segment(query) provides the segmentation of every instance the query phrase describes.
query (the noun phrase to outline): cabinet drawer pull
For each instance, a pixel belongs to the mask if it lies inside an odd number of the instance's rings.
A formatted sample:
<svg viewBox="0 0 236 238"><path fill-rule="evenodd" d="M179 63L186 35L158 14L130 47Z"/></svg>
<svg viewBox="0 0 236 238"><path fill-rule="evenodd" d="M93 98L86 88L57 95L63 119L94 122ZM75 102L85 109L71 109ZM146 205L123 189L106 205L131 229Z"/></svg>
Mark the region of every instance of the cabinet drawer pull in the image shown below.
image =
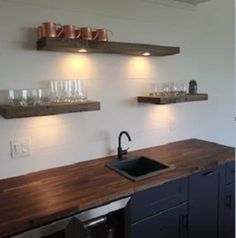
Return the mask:
<svg viewBox="0 0 236 238"><path fill-rule="evenodd" d="M209 176L215 173L213 172L215 171L209 171L204 173L203 172L202 176Z"/></svg>
<svg viewBox="0 0 236 238"><path fill-rule="evenodd" d="M227 208L231 209L232 205L232 196L231 195L227 195L226 198L226 208Z"/></svg>
<svg viewBox="0 0 236 238"><path fill-rule="evenodd" d="M180 230L181 232L185 232L188 231L188 215L181 215L180 218Z"/></svg>

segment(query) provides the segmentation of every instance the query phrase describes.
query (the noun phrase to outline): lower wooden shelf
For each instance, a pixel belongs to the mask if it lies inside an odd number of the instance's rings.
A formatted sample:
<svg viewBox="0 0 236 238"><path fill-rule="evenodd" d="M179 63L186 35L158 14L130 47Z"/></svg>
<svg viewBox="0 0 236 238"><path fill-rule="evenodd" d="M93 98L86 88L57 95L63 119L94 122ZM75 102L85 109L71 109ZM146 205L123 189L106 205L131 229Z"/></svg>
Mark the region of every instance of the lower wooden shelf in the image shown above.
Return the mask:
<svg viewBox="0 0 236 238"><path fill-rule="evenodd" d="M0 115L5 118L7 119L18 118L29 117L42 116L59 114L77 112L89 111L93 111L100 110L100 102L94 101L85 101L87 102L72 103L68 103L52 104L48 105L30 106L17 106L1 105L0 108Z"/></svg>
<svg viewBox="0 0 236 238"><path fill-rule="evenodd" d="M160 104L166 104L179 103L186 102L197 101L208 100L208 94L185 94L187 95L171 96L138 96L138 102L143 103Z"/></svg>

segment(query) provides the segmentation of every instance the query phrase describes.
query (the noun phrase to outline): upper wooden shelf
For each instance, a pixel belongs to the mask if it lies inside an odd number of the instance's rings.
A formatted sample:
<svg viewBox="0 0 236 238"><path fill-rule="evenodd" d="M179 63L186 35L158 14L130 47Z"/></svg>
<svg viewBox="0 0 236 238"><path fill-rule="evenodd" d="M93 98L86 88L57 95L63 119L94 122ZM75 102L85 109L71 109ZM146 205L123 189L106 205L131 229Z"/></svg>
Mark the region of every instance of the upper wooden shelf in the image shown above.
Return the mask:
<svg viewBox="0 0 236 238"><path fill-rule="evenodd" d="M59 114L66 113L78 112L89 111L93 111L100 110L100 102L94 101L85 101L87 102L73 103L68 103L52 104L48 105L30 106L15 106L1 105L0 108L0 115L5 118L7 119L18 118L29 117L42 116Z"/></svg>
<svg viewBox="0 0 236 238"><path fill-rule="evenodd" d="M139 96L138 98L138 102L144 103L159 104L166 104L177 103L186 102L197 101L208 100L208 94L185 94L187 95L171 96Z"/></svg>
<svg viewBox="0 0 236 238"><path fill-rule="evenodd" d="M88 41L77 39L71 39L49 38L43 38L37 41L37 49L40 50L52 51L73 52L77 52L81 49L86 49L88 53L100 53L117 54L121 54L137 56L143 56L144 53L150 53L150 56L163 56L174 55L180 53L180 48L178 47L160 46L156 45L142 44L133 43L113 42L104 42L92 40Z"/></svg>

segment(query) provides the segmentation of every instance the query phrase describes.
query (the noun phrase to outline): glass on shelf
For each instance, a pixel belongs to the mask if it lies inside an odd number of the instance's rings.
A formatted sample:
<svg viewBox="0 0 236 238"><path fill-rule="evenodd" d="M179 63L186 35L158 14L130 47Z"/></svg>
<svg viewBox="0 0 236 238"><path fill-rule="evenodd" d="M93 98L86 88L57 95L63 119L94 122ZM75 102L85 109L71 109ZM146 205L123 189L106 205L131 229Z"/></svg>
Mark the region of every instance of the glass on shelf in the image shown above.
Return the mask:
<svg viewBox="0 0 236 238"><path fill-rule="evenodd" d="M39 93L38 89L26 89L26 96L27 94L26 98L27 106L35 106L39 104L39 97L38 93Z"/></svg>
<svg viewBox="0 0 236 238"><path fill-rule="evenodd" d="M15 90L13 89L9 89L8 92L8 105L14 106L15 104L16 97L15 92Z"/></svg>
<svg viewBox="0 0 236 238"><path fill-rule="evenodd" d="M160 86L160 84L156 83L152 83L151 86L151 91L149 95L152 96L159 96L161 91Z"/></svg>
<svg viewBox="0 0 236 238"><path fill-rule="evenodd" d="M28 89L8 89L8 105L15 106L28 106L47 105L51 103L51 102L56 103L71 103L82 102L87 100L87 92L86 81L82 80L50 80L50 88Z"/></svg>
<svg viewBox="0 0 236 238"><path fill-rule="evenodd" d="M58 103L60 101L60 97L59 92L60 85L58 80L51 80L50 85L51 88L52 102Z"/></svg>
<svg viewBox="0 0 236 238"><path fill-rule="evenodd" d="M52 101L56 103L63 102L68 103L72 103L79 102L87 100L87 94L86 81L82 80L52 80L51 83L51 89L52 97Z"/></svg>
<svg viewBox="0 0 236 238"><path fill-rule="evenodd" d="M41 89L42 88L38 89L38 104L41 105L48 105L51 103L52 93L51 95L51 90L49 89L43 89L45 88Z"/></svg>
<svg viewBox="0 0 236 238"><path fill-rule="evenodd" d="M14 90L14 105L19 106L27 106L27 90L25 89L20 89L18 90Z"/></svg>
<svg viewBox="0 0 236 238"><path fill-rule="evenodd" d="M186 94L187 90L186 84L185 83L181 81L182 82L176 82L171 81L167 82L163 82L159 84L157 83L153 83L149 95L152 96L166 96L164 97L173 96L182 96Z"/></svg>
<svg viewBox="0 0 236 238"><path fill-rule="evenodd" d="M87 99L87 85L85 80L76 80L76 86L77 84L75 91L75 95L76 101L86 101Z"/></svg>

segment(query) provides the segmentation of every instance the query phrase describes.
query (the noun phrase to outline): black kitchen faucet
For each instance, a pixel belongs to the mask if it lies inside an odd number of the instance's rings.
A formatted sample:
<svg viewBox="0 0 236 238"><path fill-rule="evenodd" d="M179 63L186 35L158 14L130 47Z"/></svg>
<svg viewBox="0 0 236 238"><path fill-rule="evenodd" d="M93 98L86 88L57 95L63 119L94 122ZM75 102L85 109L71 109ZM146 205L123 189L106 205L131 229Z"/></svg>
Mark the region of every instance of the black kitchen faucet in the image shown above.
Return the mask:
<svg viewBox="0 0 236 238"><path fill-rule="evenodd" d="M129 148L128 148L124 150L122 149L121 144L121 138L124 133L127 137L130 142L131 140L131 138L128 132L126 131L121 131L119 135L119 143L117 151L118 151L118 159L122 159L122 156L127 154Z"/></svg>

